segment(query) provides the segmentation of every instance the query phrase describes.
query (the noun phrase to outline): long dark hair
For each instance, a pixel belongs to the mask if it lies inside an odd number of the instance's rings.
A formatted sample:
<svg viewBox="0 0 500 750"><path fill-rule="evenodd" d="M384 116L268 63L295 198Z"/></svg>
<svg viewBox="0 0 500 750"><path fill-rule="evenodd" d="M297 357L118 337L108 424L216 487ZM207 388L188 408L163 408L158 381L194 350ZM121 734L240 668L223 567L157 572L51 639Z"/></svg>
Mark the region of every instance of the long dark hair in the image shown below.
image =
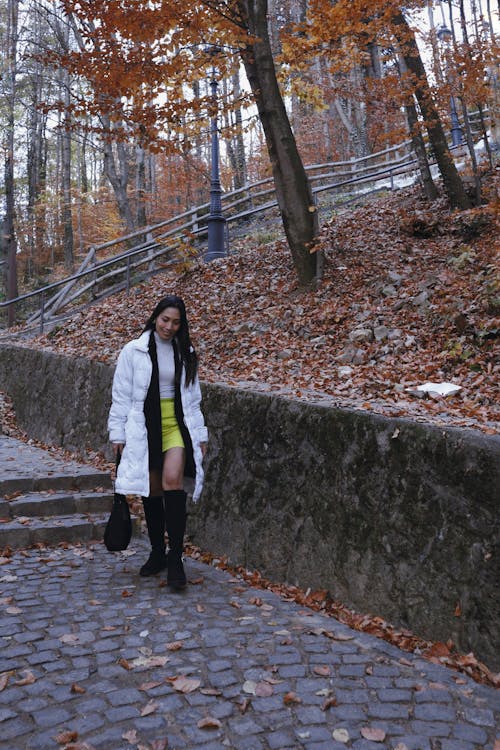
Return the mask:
<svg viewBox="0 0 500 750"><path fill-rule="evenodd" d="M176 334L175 338L178 348L181 360L185 370L187 384L194 382L197 373L198 363L197 355L191 343L189 333L189 328L184 301L179 296L173 295L168 295L159 301L145 325L144 331L155 329L155 322L157 317L167 308L171 307L177 309L180 314L180 327Z"/></svg>

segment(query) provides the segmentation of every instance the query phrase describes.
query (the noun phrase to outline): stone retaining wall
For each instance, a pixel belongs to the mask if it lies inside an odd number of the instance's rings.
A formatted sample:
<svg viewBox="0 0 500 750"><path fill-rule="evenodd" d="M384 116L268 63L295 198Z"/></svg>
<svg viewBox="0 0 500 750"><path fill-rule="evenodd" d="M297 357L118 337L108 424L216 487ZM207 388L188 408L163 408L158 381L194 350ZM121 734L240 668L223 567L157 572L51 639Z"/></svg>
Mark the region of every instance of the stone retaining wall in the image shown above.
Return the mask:
<svg viewBox="0 0 500 750"><path fill-rule="evenodd" d="M498 488L500 484L500 438L469 430L435 427L398 418L391 419L360 411L312 405L281 397L212 385L204 385L204 408L210 432L205 489L199 504L192 509L188 530L195 543L238 564L258 569L273 580L330 590L333 597L360 611L371 612L423 636L441 640L453 639L462 651L472 651L492 668L500 667L498 575ZM0 388L12 398L20 426L36 438L73 449L107 449L106 423L113 368L97 363L5 345L0 347Z"/></svg>

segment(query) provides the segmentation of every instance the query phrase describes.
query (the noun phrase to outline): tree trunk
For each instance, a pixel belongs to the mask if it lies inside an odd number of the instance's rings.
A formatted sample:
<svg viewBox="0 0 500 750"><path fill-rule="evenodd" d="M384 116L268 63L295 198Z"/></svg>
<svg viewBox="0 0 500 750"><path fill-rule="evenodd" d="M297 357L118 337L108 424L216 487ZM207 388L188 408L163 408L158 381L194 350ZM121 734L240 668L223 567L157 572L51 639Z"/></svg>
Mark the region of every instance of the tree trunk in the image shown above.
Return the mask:
<svg viewBox="0 0 500 750"><path fill-rule="evenodd" d="M310 249L318 233L319 223L310 184L300 157L277 80L267 27L267 0L238 0L237 5L249 33L255 40L252 44L243 49L241 53L247 75L254 97L264 132L273 174L278 203L285 231L293 260L301 285L308 285L315 279L317 259Z"/></svg>
<svg viewBox="0 0 500 750"><path fill-rule="evenodd" d="M428 200L433 201L438 197L438 191L433 181L426 152L424 140L420 131L417 110L412 97L405 104L405 108L412 144L412 148L417 158L422 183L425 194ZM399 72L405 74L407 70L405 62L400 53L398 57Z"/></svg>
<svg viewBox="0 0 500 750"><path fill-rule="evenodd" d="M403 58L408 69L413 75L414 79L415 93L425 124L429 138L443 181L444 188L448 196L452 207L466 209L471 207L471 202L465 191L463 184L448 147L439 114L433 100L423 64L413 32L401 12L393 17L396 32L399 37L399 42Z"/></svg>
<svg viewBox="0 0 500 750"><path fill-rule="evenodd" d="M64 91L65 111L63 123L61 160L62 178L62 196L63 200L62 207L63 240L64 256L65 265L68 270L72 269L74 261L73 211L72 206L71 181L71 165L72 161L71 142L70 119L70 84L69 75L66 71L62 74Z"/></svg>
<svg viewBox="0 0 500 750"><path fill-rule="evenodd" d="M145 160L146 156L144 148L138 144L136 147L136 222L138 227L146 226L147 222L146 205L146 173Z"/></svg>
<svg viewBox="0 0 500 750"><path fill-rule="evenodd" d="M236 132L234 138L235 165L236 167L234 188L243 187L246 183L246 176L247 172L244 140L243 135L243 124L241 107L238 106L235 111L235 118ZM233 90L235 99L239 97L241 92L239 71L236 71L232 77Z"/></svg>
<svg viewBox="0 0 500 750"><path fill-rule="evenodd" d="M3 223L3 232L2 243L6 265L6 293L7 300L13 299L18 296L17 271L17 245L15 231L15 195L14 166L14 142L17 60L18 18L18 0L9 0L7 8L7 54L6 87L7 113L4 142L5 217ZM15 320L15 306L11 304L8 308L8 326L14 325Z"/></svg>
<svg viewBox="0 0 500 750"><path fill-rule="evenodd" d="M116 200L119 213L121 218L124 223L127 230L131 231L135 228L135 224L127 189L129 180L129 167L125 144L119 141L116 145L117 159L115 157L112 140L112 128L110 118L103 114L102 120L107 131L110 137L103 139L103 170L113 189Z"/></svg>

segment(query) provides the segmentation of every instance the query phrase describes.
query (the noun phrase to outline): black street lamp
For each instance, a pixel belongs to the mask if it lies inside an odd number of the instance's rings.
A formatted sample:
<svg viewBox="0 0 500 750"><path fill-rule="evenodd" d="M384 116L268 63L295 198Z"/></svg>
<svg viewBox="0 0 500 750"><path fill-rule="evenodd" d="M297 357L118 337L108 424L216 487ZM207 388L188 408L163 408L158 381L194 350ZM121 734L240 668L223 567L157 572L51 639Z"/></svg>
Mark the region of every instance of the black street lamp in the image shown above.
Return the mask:
<svg viewBox="0 0 500 750"><path fill-rule="evenodd" d="M455 99L452 93L450 95L451 134L452 142L452 146L457 146L463 144L463 132L458 118ZM440 41L446 45L449 45L453 37L451 30L443 23L437 31L437 36ZM447 62L446 74L449 80L449 67Z"/></svg>
<svg viewBox="0 0 500 750"><path fill-rule="evenodd" d="M207 262L226 255L225 227L226 220L222 212L221 197L222 193L219 170L219 146L217 100L217 91L218 85L215 64L213 64L210 84L212 97L213 109L211 120L211 171L210 194L210 212L207 218L208 238L208 246L205 258ZM213 57L219 51L217 47L211 47L208 51Z"/></svg>

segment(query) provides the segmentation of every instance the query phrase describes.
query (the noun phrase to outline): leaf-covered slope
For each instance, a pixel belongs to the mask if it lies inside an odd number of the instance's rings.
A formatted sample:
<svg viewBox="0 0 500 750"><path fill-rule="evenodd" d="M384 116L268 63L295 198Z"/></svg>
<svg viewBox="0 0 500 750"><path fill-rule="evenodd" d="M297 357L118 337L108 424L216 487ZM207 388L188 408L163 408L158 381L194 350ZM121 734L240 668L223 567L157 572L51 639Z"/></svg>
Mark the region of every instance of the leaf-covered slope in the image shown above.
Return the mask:
<svg viewBox="0 0 500 750"><path fill-rule="evenodd" d="M36 339L31 345L112 362L127 339L138 335L154 304L163 294L176 292L186 300L193 340L200 356L200 375L203 380L282 392L293 397L369 409L388 414L477 427L494 433L498 419L498 333L499 329L498 230L494 202L475 210L451 214L444 204L425 205L415 189L394 194L333 219L323 230L319 244L325 255L324 277L315 292L299 290L287 247L282 243L256 247L249 236L229 257L208 264L198 261L182 274L170 270L133 289L130 295L116 295L82 313L57 330ZM457 395L441 398L411 392L425 381L450 381L462 387Z"/></svg>

